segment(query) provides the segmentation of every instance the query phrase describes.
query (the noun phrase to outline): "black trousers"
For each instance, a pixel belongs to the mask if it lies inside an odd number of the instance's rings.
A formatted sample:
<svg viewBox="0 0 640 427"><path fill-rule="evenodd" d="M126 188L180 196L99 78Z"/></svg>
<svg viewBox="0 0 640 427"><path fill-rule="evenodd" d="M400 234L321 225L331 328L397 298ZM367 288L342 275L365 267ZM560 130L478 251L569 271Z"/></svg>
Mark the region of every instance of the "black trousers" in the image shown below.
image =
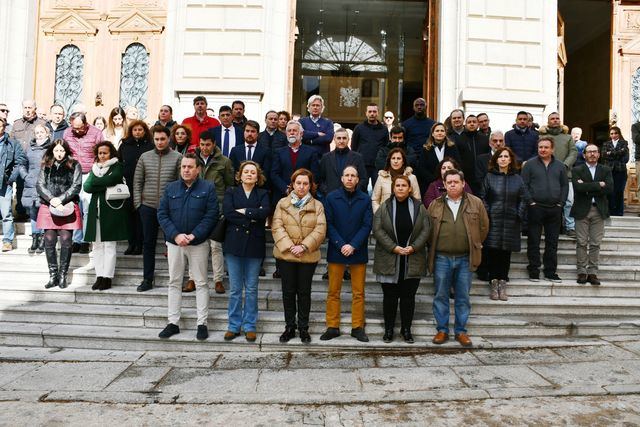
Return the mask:
<svg viewBox="0 0 640 427"><path fill-rule="evenodd" d="M298 326L300 330L308 329L309 325L309 315L311 307L311 288L313 276L318 263L303 263L278 260L278 266L281 276L284 311L285 320L287 328L296 328L296 313L297 315Z"/></svg>
<svg viewBox="0 0 640 427"><path fill-rule="evenodd" d="M483 258L486 252L486 264L487 266L489 279L507 280L510 267L511 255L511 251L509 251L486 247L488 248L483 248Z"/></svg>
<svg viewBox="0 0 640 427"><path fill-rule="evenodd" d="M613 193L609 197L609 207L610 215L615 216L623 216L624 212L624 191L626 186L627 178L627 174L626 170L622 171L616 171L612 172L612 175L614 184L613 189Z"/></svg>
<svg viewBox="0 0 640 427"><path fill-rule="evenodd" d="M141 205L138 210L142 224L143 236L143 279L154 280L155 264L155 259L157 239L159 229L159 225L157 217L157 210L144 205Z"/></svg>
<svg viewBox="0 0 640 427"><path fill-rule="evenodd" d="M541 264L540 253L541 232L544 228L545 240L545 248L543 257L544 265L544 275L551 275L556 273L557 265L557 253L558 239L562 223L562 214L563 208L558 206L550 207L544 207L537 205L533 205L528 207L528 230L527 253L529 264L527 268L530 273L539 273Z"/></svg>
<svg viewBox="0 0 640 427"><path fill-rule="evenodd" d="M369 165L371 166L365 166L366 171L369 179L370 178L371 178L371 182L372 188L374 187L378 177L378 169L373 165Z"/></svg>
<svg viewBox="0 0 640 427"><path fill-rule="evenodd" d="M129 246L140 247L140 249L143 245L143 234L142 223L138 211L133 208L132 200L128 199L125 203L124 209L127 209L127 218L129 226L130 234L128 241Z"/></svg>
<svg viewBox="0 0 640 427"><path fill-rule="evenodd" d="M415 279L405 279L396 284L390 284L382 283L381 285L383 292L383 310L385 329L393 329L395 323L399 299L401 322L401 329L410 329L412 324L415 308L415 296L419 285L420 279Z"/></svg>

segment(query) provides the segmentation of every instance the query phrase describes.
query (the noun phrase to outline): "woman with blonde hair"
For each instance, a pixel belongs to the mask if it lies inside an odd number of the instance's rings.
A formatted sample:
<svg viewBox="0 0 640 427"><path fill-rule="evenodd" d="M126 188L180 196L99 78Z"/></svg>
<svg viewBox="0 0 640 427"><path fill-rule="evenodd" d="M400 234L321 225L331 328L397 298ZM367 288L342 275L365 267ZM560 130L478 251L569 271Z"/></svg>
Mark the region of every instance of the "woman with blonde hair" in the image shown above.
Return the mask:
<svg viewBox="0 0 640 427"><path fill-rule="evenodd" d="M295 337L298 328L301 341L308 344L311 340L309 333L309 316L311 305L311 289L313 276L318 262L321 256L320 247L326 235L326 220L322 203L315 199L316 187L312 172L301 167L292 174L289 189L289 195L281 199L276 206L271 227L274 243L273 254L277 261L281 276L284 311L286 327L279 340L284 343ZM296 310L297 312L297 327L296 326Z"/></svg>

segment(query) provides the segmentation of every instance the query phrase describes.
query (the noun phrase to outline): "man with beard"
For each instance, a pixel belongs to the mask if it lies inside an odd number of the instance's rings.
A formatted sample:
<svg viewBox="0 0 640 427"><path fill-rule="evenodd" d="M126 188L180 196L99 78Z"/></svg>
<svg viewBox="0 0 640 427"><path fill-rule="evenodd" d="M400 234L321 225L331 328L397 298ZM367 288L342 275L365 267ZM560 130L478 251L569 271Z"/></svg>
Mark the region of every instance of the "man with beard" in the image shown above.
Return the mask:
<svg viewBox="0 0 640 427"><path fill-rule="evenodd" d="M478 194L480 189L480 183L476 180L475 167L478 156L490 152L488 137L478 131L478 121L476 115L469 115L466 120L465 130L460 134L455 137L455 141L461 156L462 168L467 178L468 183L474 194Z"/></svg>
<svg viewBox="0 0 640 427"><path fill-rule="evenodd" d="M385 168L387 156L391 149L396 148L402 148L405 152L408 165L415 169L417 162L417 156L413 148L407 146L404 137L405 130L399 126L394 126L390 131L390 140L385 147L380 148L376 157L375 166L378 171Z"/></svg>
<svg viewBox="0 0 640 427"><path fill-rule="evenodd" d="M387 129L378 119L378 108L377 104L373 103L367 106L366 113L366 120L355 127L352 138L351 150L361 154L366 168L367 177L371 179L371 184L374 188L378 174L375 165L376 156L380 149L385 146L388 140L389 136ZM364 179L364 175L359 175L362 177L360 183L364 182L365 188L369 179Z"/></svg>
<svg viewBox="0 0 640 427"><path fill-rule="evenodd" d="M431 128L435 122L434 120L426 116L426 102L424 98L417 98L413 104L414 114L415 115L401 123L405 131L405 137L406 145L412 148L415 152L419 152L422 146L430 135Z"/></svg>

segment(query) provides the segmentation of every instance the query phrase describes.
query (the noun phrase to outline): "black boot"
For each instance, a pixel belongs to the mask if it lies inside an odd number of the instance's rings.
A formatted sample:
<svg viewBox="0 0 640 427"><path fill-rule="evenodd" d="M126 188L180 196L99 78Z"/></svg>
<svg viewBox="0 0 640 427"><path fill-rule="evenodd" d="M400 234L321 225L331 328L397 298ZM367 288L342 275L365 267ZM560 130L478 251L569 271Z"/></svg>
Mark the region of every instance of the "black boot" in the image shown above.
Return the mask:
<svg viewBox="0 0 640 427"><path fill-rule="evenodd" d="M28 247L28 253L30 254L34 254L38 247L38 234L32 234L32 243L30 247L29 249Z"/></svg>
<svg viewBox="0 0 640 427"><path fill-rule="evenodd" d="M45 248L46 256L48 265L49 273L50 278L47 284L45 284L45 288L47 289L58 286L59 282L58 272L58 268L57 255L55 247L50 248Z"/></svg>
<svg viewBox="0 0 640 427"><path fill-rule="evenodd" d="M36 250L36 254L42 254L44 251L44 236L42 233L37 235L38 239L38 246Z"/></svg>
<svg viewBox="0 0 640 427"><path fill-rule="evenodd" d="M112 279L103 277L102 279L101 286L97 289L102 290L106 290L111 288L112 283Z"/></svg>
<svg viewBox="0 0 640 427"><path fill-rule="evenodd" d="M71 257L72 253L72 248L68 247L61 247L60 254L59 284L58 286L62 289L66 288L68 285L67 280L67 276L70 264Z"/></svg>
<svg viewBox="0 0 640 427"><path fill-rule="evenodd" d="M102 281L105 280L101 277L97 277L96 280L92 286L91 290L96 290L100 289L102 285Z"/></svg>

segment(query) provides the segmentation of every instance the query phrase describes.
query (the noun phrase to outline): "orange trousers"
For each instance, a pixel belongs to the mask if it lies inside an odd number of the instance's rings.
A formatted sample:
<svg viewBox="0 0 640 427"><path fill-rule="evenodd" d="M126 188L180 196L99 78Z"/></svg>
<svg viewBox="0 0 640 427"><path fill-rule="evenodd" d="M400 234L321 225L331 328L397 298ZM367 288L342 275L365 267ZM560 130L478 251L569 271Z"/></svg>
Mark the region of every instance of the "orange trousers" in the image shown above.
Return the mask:
<svg viewBox="0 0 640 427"><path fill-rule="evenodd" d="M328 266L329 282L326 313L326 322L328 328L339 328L340 323L341 305L341 289L343 280L343 276L346 266L345 264L329 263ZM351 309L352 319L352 329L365 327L365 299L364 292L366 269L366 264L349 265L351 277L352 289L352 305Z"/></svg>

